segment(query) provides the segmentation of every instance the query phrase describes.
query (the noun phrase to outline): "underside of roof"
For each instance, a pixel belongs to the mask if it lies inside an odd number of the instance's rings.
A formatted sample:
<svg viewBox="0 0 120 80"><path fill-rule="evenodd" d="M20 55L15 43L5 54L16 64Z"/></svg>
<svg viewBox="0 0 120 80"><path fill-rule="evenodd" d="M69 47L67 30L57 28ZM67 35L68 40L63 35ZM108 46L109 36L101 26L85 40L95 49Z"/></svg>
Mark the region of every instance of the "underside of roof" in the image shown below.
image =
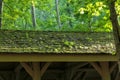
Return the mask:
<svg viewBox="0 0 120 80"><path fill-rule="evenodd" d="M45 72L42 78L42 80L58 80L56 79L65 80L71 80L69 79L77 80L81 79L88 80L101 80L102 77L100 75L92 66L89 62L73 62L75 63L69 62L62 62L56 63L58 62L55 62L51 63L51 64ZM0 80L16 80L15 77L15 76L17 72L14 71L19 67L20 67L20 63L16 62L3 62L1 63L0 61ZM19 79L22 80L32 80L32 79L24 69L23 67L20 68ZM113 71L113 73L111 73L112 79L113 80L115 79L115 77L117 74L116 74L118 70L117 65ZM116 62L109 62L109 64L110 66L114 64ZM44 63L45 62L41 63L41 67L42 67L46 64ZM118 74L118 79L116 78L116 80L118 80L120 79L120 74Z"/></svg>
<svg viewBox="0 0 120 80"><path fill-rule="evenodd" d="M30 52L47 53L106 53L113 54L115 53L115 49L113 37L112 33L100 32L53 32L45 31L47 32L37 31L20 31L0 30L0 52L14 52L19 53Z"/></svg>

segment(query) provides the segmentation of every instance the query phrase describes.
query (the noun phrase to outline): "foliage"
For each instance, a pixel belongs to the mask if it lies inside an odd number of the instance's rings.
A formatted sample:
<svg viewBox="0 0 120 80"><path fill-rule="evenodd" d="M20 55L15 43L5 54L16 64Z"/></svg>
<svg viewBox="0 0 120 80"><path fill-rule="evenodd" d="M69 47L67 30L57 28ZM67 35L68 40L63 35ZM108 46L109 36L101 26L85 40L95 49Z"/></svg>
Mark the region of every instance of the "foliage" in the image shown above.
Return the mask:
<svg viewBox="0 0 120 80"><path fill-rule="evenodd" d="M55 0L15 0L17 1L11 0L4 0L3 17L3 24L2 29L6 29L25 30L31 30L50 31L110 31L112 30L112 26L110 21L109 18L110 15L108 6L107 5L107 0L84 0L86 1L80 0L59 0L60 19L61 21L62 28L59 29L56 18ZM32 2L34 3L36 11L36 16L37 26L34 28L32 25L31 8ZM118 0L117 0L116 5L116 11L117 9L119 24L120 22L120 1Z"/></svg>

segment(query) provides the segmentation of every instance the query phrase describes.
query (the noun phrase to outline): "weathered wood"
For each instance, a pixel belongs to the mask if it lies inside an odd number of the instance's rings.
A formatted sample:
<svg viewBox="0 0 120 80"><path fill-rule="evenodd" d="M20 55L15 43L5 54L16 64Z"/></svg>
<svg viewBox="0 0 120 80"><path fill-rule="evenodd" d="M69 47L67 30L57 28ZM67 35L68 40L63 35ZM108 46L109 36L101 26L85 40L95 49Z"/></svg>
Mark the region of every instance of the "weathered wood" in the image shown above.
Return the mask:
<svg viewBox="0 0 120 80"><path fill-rule="evenodd" d="M74 74L74 78L71 80L78 80L82 78L80 78L82 74L82 72L78 72L80 73Z"/></svg>
<svg viewBox="0 0 120 80"><path fill-rule="evenodd" d="M115 62L110 68L110 73L112 73L117 66L117 62Z"/></svg>
<svg viewBox="0 0 120 80"><path fill-rule="evenodd" d="M13 70L16 72L22 69L22 65L20 64L18 64L16 68Z"/></svg>
<svg viewBox="0 0 120 80"><path fill-rule="evenodd" d="M82 67L88 64L89 63L81 63L83 64L72 65L74 66L69 66L69 68L73 69L77 69Z"/></svg>
<svg viewBox="0 0 120 80"><path fill-rule="evenodd" d="M19 63L21 64L28 74L32 77L33 77L33 71L31 67L26 63L24 62Z"/></svg>
<svg viewBox="0 0 120 80"><path fill-rule="evenodd" d="M90 62L90 63L96 70L100 75L101 76L103 80L111 80L110 72L109 63L110 62L100 62L100 65L98 65L98 64L94 62Z"/></svg>
<svg viewBox="0 0 120 80"><path fill-rule="evenodd" d="M42 68L40 72L41 72L41 76L43 76L43 74L44 74L51 63L52 62L47 62L49 63L45 63L45 64Z"/></svg>
<svg viewBox="0 0 120 80"><path fill-rule="evenodd" d="M117 74L118 75L116 75L114 80L119 80L119 75L120 75L118 71Z"/></svg>
<svg viewBox="0 0 120 80"><path fill-rule="evenodd" d="M75 72L74 70L67 68L65 71L66 78L65 76L66 80L72 80L73 76Z"/></svg>
<svg viewBox="0 0 120 80"><path fill-rule="evenodd" d="M37 61L42 62L65 62L63 61L68 62L85 61L89 62L87 61L118 61L118 56L116 55L112 56L114 55L96 55L98 54L91 55L93 54L89 55L83 55L85 54L80 55L76 55L62 54L58 55L60 54L51 54L53 55L49 54L51 55L47 54L46 55L44 54L33 54L35 53L31 54L33 53L29 54L31 53L26 54L28 53L16 54L10 53L8 54L4 53L0 53L0 62L39 62Z"/></svg>
<svg viewBox="0 0 120 80"><path fill-rule="evenodd" d="M102 70L98 64L94 62L90 62L90 63L100 75L100 76L104 75L102 73Z"/></svg>
<svg viewBox="0 0 120 80"><path fill-rule="evenodd" d="M40 67L40 63L38 62L32 62L33 70L33 78L32 76L33 80L41 80L41 78Z"/></svg>
<svg viewBox="0 0 120 80"><path fill-rule="evenodd" d="M1 76L0 76L0 80L6 80Z"/></svg>
<svg viewBox="0 0 120 80"><path fill-rule="evenodd" d="M82 80L85 80L88 73L89 72L84 72L82 78Z"/></svg>
<svg viewBox="0 0 120 80"><path fill-rule="evenodd" d="M14 80L20 80L20 73L22 68L23 67L19 64L14 70L16 74L15 73L15 77L16 79Z"/></svg>
<svg viewBox="0 0 120 80"><path fill-rule="evenodd" d="M91 72L95 71L95 69L91 68L83 68L81 69L76 70L79 71Z"/></svg>
<svg viewBox="0 0 120 80"><path fill-rule="evenodd" d="M21 80L19 79L20 77L20 71L16 71L15 74L15 80Z"/></svg>
<svg viewBox="0 0 120 80"><path fill-rule="evenodd" d="M120 61L118 61L118 65L119 71L120 73Z"/></svg>
<svg viewBox="0 0 120 80"><path fill-rule="evenodd" d="M41 69L41 67L39 62L32 62L31 68L27 63L23 62L21 62L21 64L26 71L33 79L34 80L41 80L41 78L46 71L49 66L51 63L51 62L46 63Z"/></svg>
<svg viewBox="0 0 120 80"><path fill-rule="evenodd" d="M111 80L110 70L109 66L109 62L100 62L100 64L102 71L102 79L105 80Z"/></svg>

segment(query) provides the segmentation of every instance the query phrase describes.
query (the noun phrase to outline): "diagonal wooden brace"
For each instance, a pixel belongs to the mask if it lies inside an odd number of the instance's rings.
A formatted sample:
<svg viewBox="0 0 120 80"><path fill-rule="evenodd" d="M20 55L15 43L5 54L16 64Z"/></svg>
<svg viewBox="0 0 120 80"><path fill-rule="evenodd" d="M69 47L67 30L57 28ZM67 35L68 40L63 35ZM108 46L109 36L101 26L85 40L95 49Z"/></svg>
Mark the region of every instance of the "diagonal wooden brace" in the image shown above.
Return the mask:
<svg viewBox="0 0 120 80"><path fill-rule="evenodd" d="M120 71L120 61L118 61L119 73Z"/></svg>

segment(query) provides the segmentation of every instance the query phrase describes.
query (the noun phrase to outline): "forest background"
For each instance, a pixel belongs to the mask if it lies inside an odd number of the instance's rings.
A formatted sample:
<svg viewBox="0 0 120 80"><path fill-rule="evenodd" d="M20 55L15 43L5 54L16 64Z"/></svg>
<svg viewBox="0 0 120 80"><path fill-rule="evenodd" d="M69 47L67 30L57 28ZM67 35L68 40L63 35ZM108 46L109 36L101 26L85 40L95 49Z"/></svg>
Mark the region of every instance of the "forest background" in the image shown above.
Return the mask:
<svg viewBox="0 0 120 80"><path fill-rule="evenodd" d="M110 13L108 5L109 4L108 0L68 0L3 0L2 23L2 29L22 30L30 30L49 31L83 31L94 32L92 31L99 32L111 32L112 30L112 25L110 19ZM117 0L116 5L116 9L118 16L118 21L120 25L120 0Z"/></svg>

